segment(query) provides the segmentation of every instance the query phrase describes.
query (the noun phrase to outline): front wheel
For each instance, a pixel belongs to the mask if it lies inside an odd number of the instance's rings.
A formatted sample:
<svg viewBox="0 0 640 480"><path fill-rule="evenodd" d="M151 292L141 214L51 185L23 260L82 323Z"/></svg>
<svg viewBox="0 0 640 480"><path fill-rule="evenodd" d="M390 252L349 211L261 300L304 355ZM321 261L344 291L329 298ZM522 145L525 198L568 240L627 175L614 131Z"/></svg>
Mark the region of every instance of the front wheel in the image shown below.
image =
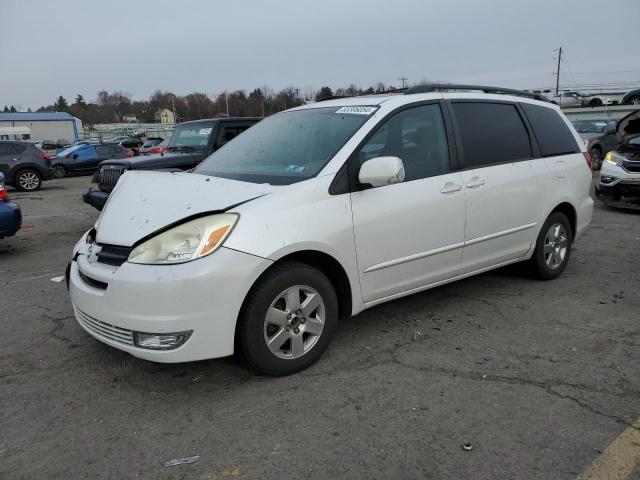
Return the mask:
<svg viewBox="0 0 640 480"><path fill-rule="evenodd" d="M41 186L42 181L39 173L32 169L23 169L18 172L15 177L15 185L18 189L22 191L29 192L38 190Z"/></svg>
<svg viewBox="0 0 640 480"><path fill-rule="evenodd" d="M322 272L311 266L296 262L287 262L275 267L264 275L252 289L246 299L240 314L236 334L236 349L250 367L266 375L277 376L292 374L309 366L321 356L327 347L337 326L338 316L338 303L336 293L330 281Z"/></svg>
<svg viewBox="0 0 640 480"><path fill-rule="evenodd" d="M562 273L568 263L571 251L572 241L572 232L570 223L567 217L561 212L554 212L546 220L538 236L534 253L530 260L530 264L533 272L538 278L545 280L555 279Z"/></svg>

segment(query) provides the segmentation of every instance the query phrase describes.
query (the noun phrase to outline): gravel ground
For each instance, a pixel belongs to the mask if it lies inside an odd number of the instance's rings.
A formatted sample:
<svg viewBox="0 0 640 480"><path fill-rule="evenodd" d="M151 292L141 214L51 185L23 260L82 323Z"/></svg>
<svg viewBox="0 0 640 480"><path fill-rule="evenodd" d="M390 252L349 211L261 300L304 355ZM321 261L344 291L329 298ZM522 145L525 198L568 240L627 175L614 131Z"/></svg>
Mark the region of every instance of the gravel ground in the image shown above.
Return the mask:
<svg viewBox="0 0 640 480"><path fill-rule="evenodd" d="M572 479L581 473L615 438L640 416L640 215L610 210L598 203L590 229L576 242L569 266L561 278L550 282L532 281L512 266L378 306L342 323L329 350L317 364L300 374L276 379L258 376L229 359L170 365L152 364L106 346L87 335L75 322L65 286L50 279L63 274L74 242L93 224L98 212L80 201L80 193L89 183L87 176L46 182L42 190L32 194L9 192L23 209L25 227L15 238L0 240L0 318L4 341L0 347L0 478L141 478L164 479L271 478ZM164 468L165 460L199 454L198 463ZM464 441L472 444L470 452L461 448Z"/></svg>

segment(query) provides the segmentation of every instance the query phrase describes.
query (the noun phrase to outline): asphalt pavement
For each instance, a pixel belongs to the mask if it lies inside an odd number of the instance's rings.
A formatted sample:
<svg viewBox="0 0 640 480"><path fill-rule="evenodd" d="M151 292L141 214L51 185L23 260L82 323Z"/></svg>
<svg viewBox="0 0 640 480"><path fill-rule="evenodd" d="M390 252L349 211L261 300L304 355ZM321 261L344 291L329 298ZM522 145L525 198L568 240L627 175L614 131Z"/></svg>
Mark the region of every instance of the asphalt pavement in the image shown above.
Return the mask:
<svg viewBox="0 0 640 480"><path fill-rule="evenodd" d="M23 209L24 227L15 238L0 240L0 473L1 479L220 479L359 478L408 479L575 479L640 416L640 215L606 209L598 202L591 227L575 244L569 266L560 279L548 282L531 280L516 267L505 268L378 306L342 323L328 351L318 363L302 373L283 378L261 377L241 366L233 358L172 365L155 364L135 358L94 340L75 323L65 284L50 280L63 274L74 243L91 227L99 212L81 202L81 191L89 185L89 176L46 182L42 190L31 194L9 191ZM165 467L166 460L199 455L196 463ZM631 478L640 478L637 467Z"/></svg>

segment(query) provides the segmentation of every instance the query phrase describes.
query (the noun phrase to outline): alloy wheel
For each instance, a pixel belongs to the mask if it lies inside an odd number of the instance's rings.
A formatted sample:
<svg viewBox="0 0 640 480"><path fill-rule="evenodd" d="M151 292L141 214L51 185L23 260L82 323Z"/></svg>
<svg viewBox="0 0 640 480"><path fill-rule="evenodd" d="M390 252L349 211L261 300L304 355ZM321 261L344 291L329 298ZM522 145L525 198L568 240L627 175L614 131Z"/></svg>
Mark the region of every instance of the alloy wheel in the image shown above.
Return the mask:
<svg viewBox="0 0 640 480"><path fill-rule="evenodd" d="M554 223L547 231L544 241L543 253L546 265L551 269L556 269L562 266L567 254L568 244L568 236L564 226L560 223Z"/></svg>
<svg viewBox="0 0 640 480"><path fill-rule="evenodd" d="M36 173L29 171L20 173L18 181L21 188L25 190L29 191L37 189L38 185L39 185L40 181Z"/></svg>
<svg viewBox="0 0 640 480"><path fill-rule="evenodd" d="M293 359L301 357L310 351L317 342L323 332L326 312L324 301L318 292L309 286L296 285L286 289L275 298L267 310L264 322L264 339L268 348L274 356L284 359Z"/></svg>

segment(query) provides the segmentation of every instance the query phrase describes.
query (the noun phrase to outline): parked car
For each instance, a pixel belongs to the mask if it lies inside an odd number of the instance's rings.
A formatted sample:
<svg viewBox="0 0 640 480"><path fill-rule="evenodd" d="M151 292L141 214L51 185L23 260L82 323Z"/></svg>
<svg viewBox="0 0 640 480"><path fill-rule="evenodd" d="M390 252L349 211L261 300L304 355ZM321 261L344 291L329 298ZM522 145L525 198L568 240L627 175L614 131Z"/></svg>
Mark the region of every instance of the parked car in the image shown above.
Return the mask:
<svg viewBox="0 0 640 480"><path fill-rule="evenodd" d="M40 144L42 149L45 150L54 150L59 147L58 146L56 142L52 140L43 140Z"/></svg>
<svg viewBox="0 0 640 480"><path fill-rule="evenodd" d="M122 140L118 142L121 146L131 151L133 155L139 155L139 150L142 146L144 142L140 138L136 137L129 137L129 138Z"/></svg>
<svg viewBox="0 0 640 480"><path fill-rule="evenodd" d="M267 117L188 172L129 171L122 176L94 227L75 245L69 269L71 299L77 321L89 334L109 345L150 361L173 363L225 356L237 352L254 368L268 375L286 375L307 367L322 355L336 329L339 316L345 318L378 304L511 263L524 262L542 279L558 278L568 263L573 242L589 224L592 212L590 159L577 132L555 106L514 90L512 95L459 92L464 86L447 86L448 92L436 92L442 85L423 85L407 89L404 95L364 96L313 103ZM192 145L193 134L178 135L185 146Z"/></svg>
<svg viewBox="0 0 640 480"><path fill-rule="evenodd" d="M585 106L585 97L581 94L577 92L573 91L566 91L550 97L551 102L558 105L562 108L566 108L581 107Z"/></svg>
<svg viewBox="0 0 640 480"><path fill-rule="evenodd" d="M605 202L618 207L622 197L631 197L640 198L640 109L626 116L618 122L616 133L619 145L616 149L607 153L600 174L600 181L596 188L596 192ZM640 202L637 207L640 209Z"/></svg>
<svg viewBox="0 0 640 480"><path fill-rule="evenodd" d="M618 105L623 97L623 93L595 93L595 94L584 95L584 106L595 107L607 105Z"/></svg>
<svg viewBox="0 0 640 480"><path fill-rule="evenodd" d="M160 137L149 137L142 145L139 150L139 154L152 153L151 149L161 143L164 139Z"/></svg>
<svg viewBox="0 0 640 480"><path fill-rule="evenodd" d="M62 151L52 158L51 176L54 178L62 178L74 174L86 174L95 172L101 162L105 160L127 158L132 157L132 152L119 144L100 144L82 143L70 147Z"/></svg>
<svg viewBox="0 0 640 480"><path fill-rule="evenodd" d="M33 191L37 190L41 187L42 181L48 180L50 176L51 160L50 156L31 142L25 141L0 141L0 172L4 174L5 178L6 184L11 185L23 191Z"/></svg>
<svg viewBox="0 0 640 480"><path fill-rule="evenodd" d="M158 144L150 148L146 153L151 154L162 154L166 151L169 144L170 139L166 139L164 140Z"/></svg>
<svg viewBox="0 0 640 480"><path fill-rule="evenodd" d="M617 120L604 118L600 119L577 120L572 122L577 131L580 135L587 150L590 154L592 158L592 168L594 171L600 169L603 161L604 155L609 151L614 149L619 144L616 133Z"/></svg>
<svg viewBox="0 0 640 480"><path fill-rule="evenodd" d="M5 179L4 174L0 171L0 239L1 239L15 235L21 227L22 220L21 211L17 204L10 202L9 196L5 187Z"/></svg>
<svg viewBox="0 0 640 480"><path fill-rule="evenodd" d="M640 105L640 88L635 90L630 91L624 95L621 101L622 104L629 104Z"/></svg>
<svg viewBox="0 0 640 480"><path fill-rule="evenodd" d="M83 201L100 210L123 173L129 170L168 170L179 171L191 169L197 165L214 151L242 132L258 122L260 118L248 118L221 118L201 120L183 123L176 126L165 153L157 155L145 155L125 160L111 160L103 162L93 180L97 182L99 189L89 188L83 195Z"/></svg>

